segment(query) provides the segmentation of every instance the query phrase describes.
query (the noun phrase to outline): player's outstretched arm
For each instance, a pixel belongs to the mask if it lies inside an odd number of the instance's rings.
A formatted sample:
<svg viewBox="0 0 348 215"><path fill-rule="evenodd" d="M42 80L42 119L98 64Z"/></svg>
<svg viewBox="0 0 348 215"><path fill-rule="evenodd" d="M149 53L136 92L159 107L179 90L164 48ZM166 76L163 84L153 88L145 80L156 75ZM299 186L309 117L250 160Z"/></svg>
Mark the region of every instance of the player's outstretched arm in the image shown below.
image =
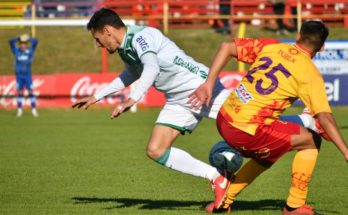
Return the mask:
<svg viewBox="0 0 348 215"><path fill-rule="evenodd" d="M344 157L347 162L348 162L348 149L347 145L340 132L338 128L335 120L332 114L327 112L321 112L316 115L317 118L320 125L330 138L332 141L340 151Z"/></svg>
<svg viewBox="0 0 348 215"><path fill-rule="evenodd" d="M206 82L204 83L198 88L189 96L189 100L188 103L190 104L191 108L198 109L204 104L209 107L211 100L212 96L212 92L219 74L224 67L227 63L232 57L237 57L237 51L235 42L225 42L220 45L220 46L213 60Z"/></svg>
<svg viewBox="0 0 348 215"><path fill-rule="evenodd" d="M87 97L86 97L76 101L72 106L72 108L78 108L78 109L82 108L86 110L92 105L97 102L96 98L93 96L89 96Z"/></svg>

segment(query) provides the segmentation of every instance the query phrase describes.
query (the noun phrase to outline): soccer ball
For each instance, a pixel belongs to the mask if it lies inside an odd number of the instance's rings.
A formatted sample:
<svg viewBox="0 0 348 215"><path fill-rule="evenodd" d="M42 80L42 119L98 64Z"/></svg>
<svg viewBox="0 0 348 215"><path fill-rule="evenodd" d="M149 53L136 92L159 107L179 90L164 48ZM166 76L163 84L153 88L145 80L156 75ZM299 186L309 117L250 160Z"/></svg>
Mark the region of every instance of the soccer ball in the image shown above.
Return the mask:
<svg viewBox="0 0 348 215"><path fill-rule="evenodd" d="M209 160L210 164L218 169L222 170L226 170L233 173L237 172L240 168L243 162L243 158L241 154L235 149L231 147L224 141L220 141L214 145L213 146L210 151L209 158Z"/></svg>

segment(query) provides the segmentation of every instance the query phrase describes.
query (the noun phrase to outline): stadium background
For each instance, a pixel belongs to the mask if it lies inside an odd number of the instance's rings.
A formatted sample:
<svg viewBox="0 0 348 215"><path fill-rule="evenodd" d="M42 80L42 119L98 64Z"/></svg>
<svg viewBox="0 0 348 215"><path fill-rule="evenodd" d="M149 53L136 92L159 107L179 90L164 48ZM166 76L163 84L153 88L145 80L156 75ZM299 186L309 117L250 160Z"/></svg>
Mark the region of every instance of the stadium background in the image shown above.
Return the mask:
<svg viewBox="0 0 348 215"><path fill-rule="evenodd" d="M219 15L219 0L138 0L64 1L0 1L0 173L0 214L200 214L204 204L211 200L212 196L203 180L166 170L149 161L144 154L145 143L159 109L146 107L161 106L164 98L153 90L142 102L137 114L126 114L116 121L107 120L112 107L127 96L130 89L103 101L101 107L94 107L85 114L68 109L76 97L91 94L115 77L122 69L122 62L115 56L110 56L96 47L89 33L83 26L93 12L103 6L112 7L131 23L145 24L159 28L190 55L208 66L219 44L236 36L255 37L274 37L291 42L295 36L294 32L284 35L275 35L275 24L271 6L266 0L247 0L231 1L231 15ZM338 69L323 71L330 103L336 106L333 111L344 134L347 138L347 80L348 47L346 43L348 32L348 1L308 0L299 3L301 12L298 16L301 20L321 19L330 26L329 40L334 41L331 50L317 57L317 61ZM310 190L309 202L325 214L348 214L346 195L347 187L344 179L348 176L345 164L333 145L325 142ZM37 37L39 42L33 65L33 72L40 116L37 120L26 114L22 119L15 119L15 109L16 105L13 70L13 60L8 43L9 38L28 32ZM244 194L236 205L239 214L277 214L282 205L288 189L289 168L292 154L286 157ZM184 138L179 138L178 145L206 162L210 145L220 139L215 130L214 122L205 121L194 134ZM233 86L247 68L232 62L225 68L226 85ZM213 21L222 19L230 20L232 35L217 34L212 27ZM283 19L290 27L292 16L288 6ZM300 113L302 108L293 108L288 113ZM136 130L138 135L129 137L129 130ZM229 72L241 70L236 76Z"/></svg>

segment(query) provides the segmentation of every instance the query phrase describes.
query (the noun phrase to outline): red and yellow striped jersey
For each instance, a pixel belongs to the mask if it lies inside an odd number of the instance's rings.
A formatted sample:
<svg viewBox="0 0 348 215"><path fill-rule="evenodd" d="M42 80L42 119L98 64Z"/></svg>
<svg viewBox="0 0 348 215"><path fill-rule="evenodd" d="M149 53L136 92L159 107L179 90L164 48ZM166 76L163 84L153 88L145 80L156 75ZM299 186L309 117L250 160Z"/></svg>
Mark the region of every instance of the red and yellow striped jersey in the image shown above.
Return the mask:
<svg viewBox="0 0 348 215"><path fill-rule="evenodd" d="M300 98L306 107L310 108L314 115L320 112L331 112L327 97L323 79L320 73L312 61L310 53L303 48L297 45L282 43L273 39L235 39L238 54L237 60L252 64L250 69L241 82L230 95L225 102L221 110L222 115L234 126L248 133L253 135L259 125L270 124L276 120L293 102Z"/></svg>

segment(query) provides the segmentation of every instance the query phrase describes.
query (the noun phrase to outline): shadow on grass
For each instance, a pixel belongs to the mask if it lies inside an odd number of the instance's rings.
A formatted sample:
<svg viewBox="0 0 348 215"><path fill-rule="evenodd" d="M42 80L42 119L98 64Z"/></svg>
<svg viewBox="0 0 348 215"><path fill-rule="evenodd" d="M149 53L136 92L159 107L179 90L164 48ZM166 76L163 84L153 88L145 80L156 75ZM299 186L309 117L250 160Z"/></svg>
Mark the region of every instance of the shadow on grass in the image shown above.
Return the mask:
<svg viewBox="0 0 348 215"><path fill-rule="evenodd" d="M72 199L74 204L104 203L115 203L118 205L104 209L114 209L132 207L139 206L139 209L150 210L156 209L161 210L177 210L181 208L181 210L194 210L189 207L195 206L199 206L204 211L204 207L210 202L202 201L190 201L168 200L158 200L144 199L122 198L107 198L85 197L73 197ZM234 210L239 211L259 210L268 211L273 211L278 214L279 211L279 215L285 204L284 200L270 199L254 201L246 201L244 200L236 201L233 206ZM326 213L335 214L339 213L336 211L320 210L320 208L316 213L316 215L322 215Z"/></svg>
<svg viewBox="0 0 348 215"><path fill-rule="evenodd" d="M342 130L347 130L348 129L348 125L345 125L338 127Z"/></svg>
<svg viewBox="0 0 348 215"><path fill-rule="evenodd" d="M188 208L194 206L199 206L203 210L205 206L209 202L203 201L190 201L168 200L159 200L143 199L121 198L100 198L90 197L92 198L86 197L73 197L74 204L104 203L116 203L117 206L106 208L107 209L125 208L128 207L140 206L139 209L154 210L152 209L178 210L178 208L183 208L181 209L187 208L188 210L192 210ZM279 211L283 208L284 204L284 200L261 200L259 201L239 201L234 204L234 209L243 211L244 210L264 210Z"/></svg>

